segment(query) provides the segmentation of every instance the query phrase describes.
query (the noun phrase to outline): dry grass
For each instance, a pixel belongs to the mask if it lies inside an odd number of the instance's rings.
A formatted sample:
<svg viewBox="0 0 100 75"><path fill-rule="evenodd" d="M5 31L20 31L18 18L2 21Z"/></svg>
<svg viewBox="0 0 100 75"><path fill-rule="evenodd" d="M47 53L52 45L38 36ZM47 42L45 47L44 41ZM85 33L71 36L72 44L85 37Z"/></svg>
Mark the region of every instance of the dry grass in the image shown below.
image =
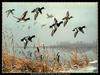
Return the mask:
<svg viewBox="0 0 100 75"><path fill-rule="evenodd" d="M83 61L83 59L79 60L78 59L79 56L77 56L77 51L74 49L73 51L72 49L71 58L70 60L66 60L66 63L65 61L64 65L57 63L57 60L56 62L54 61L50 64L47 63L48 59L42 61L38 60L31 61L33 60L24 58L19 58L12 56L10 56L8 52L5 52L8 50L4 50L6 51L2 53L2 72L59 72L65 70L67 71L68 70L73 66L76 64L81 68L86 67L87 66L89 61L88 60L86 56L85 57Z"/></svg>

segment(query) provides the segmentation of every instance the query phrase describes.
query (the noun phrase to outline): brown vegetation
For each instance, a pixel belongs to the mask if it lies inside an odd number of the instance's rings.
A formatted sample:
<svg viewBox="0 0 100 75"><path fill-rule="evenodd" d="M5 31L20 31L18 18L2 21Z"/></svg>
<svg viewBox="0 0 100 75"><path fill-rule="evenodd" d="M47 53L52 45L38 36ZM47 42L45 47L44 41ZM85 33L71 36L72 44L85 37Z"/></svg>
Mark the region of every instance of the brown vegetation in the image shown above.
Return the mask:
<svg viewBox="0 0 100 75"><path fill-rule="evenodd" d="M71 55L71 59L66 61L64 64L65 65L60 64L56 61L54 61L50 64L47 63L48 59L42 61L40 60L36 60L32 61L31 59L21 58L15 57L8 54L10 53L6 52L8 50L4 50L6 51L2 53L2 71L5 72L57 72L65 70L67 71L68 70L74 66L77 65L81 68L86 67L87 66L89 62L87 56L85 55L80 58L79 57L77 54L77 50L75 48L73 51L72 49Z"/></svg>

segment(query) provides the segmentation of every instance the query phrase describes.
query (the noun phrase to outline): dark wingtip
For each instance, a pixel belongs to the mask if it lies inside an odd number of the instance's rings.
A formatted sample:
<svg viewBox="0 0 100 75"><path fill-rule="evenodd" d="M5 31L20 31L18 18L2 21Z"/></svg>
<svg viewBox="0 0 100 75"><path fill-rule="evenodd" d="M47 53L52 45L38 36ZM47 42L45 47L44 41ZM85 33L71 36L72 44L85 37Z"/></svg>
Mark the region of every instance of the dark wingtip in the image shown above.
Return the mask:
<svg viewBox="0 0 100 75"><path fill-rule="evenodd" d="M13 8L12 10L14 10Z"/></svg>
<svg viewBox="0 0 100 75"><path fill-rule="evenodd" d="M87 28L84 24L83 28Z"/></svg>
<svg viewBox="0 0 100 75"><path fill-rule="evenodd" d="M34 34L32 37L36 37Z"/></svg>
<svg viewBox="0 0 100 75"><path fill-rule="evenodd" d="M33 11L30 12L33 13Z"/></svg>
<svg viewBox="0 0 100 75"><path fill-rule="evenodd" d="M49 28L52 28L52 26L49 26Z"/></svg>
<svg viewBox="0 0 100 75"><path fill-rule="evenodd" d="M23 41L23 39L19 40L22 41Z"/></svg>
<svg viewBox="0 0 100 75"><path fill-rule="evenodd" d="M74 30L76 29L72 30L72 31L76 31Z"/></svg>
<svg viewBox="0 0 100 75"><path fill-rule="evenodd" d="M42 9L45 9L43 6Z"/></svg>
<svg viewBox="0 0 100 75"><path fill-rule="evenodd" d="M63 23L63 21L60 22Z"/></svg>

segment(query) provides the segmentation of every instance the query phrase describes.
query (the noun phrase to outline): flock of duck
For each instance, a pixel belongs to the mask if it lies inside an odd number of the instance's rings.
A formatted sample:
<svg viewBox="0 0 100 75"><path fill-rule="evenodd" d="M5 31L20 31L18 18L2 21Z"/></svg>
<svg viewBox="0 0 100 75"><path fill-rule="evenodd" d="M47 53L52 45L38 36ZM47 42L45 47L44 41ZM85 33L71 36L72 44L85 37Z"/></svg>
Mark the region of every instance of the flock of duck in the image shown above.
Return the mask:
<svg viewBox="0 0 100 75"><path fill-rule="evenodd" d="M64 27L65 27L71 18L72 18L74 17L69 15L69 11L67 11L66 16L62 18L62 21L58 22L58 20L51 14L49 15L47 12L46 16L47 14L47 18L53 18L54 17L54 23L48 27L52 29L51 36L53 36L62 23ZM6 11L7 15L7 18L10 14L14 15L12 16L17 19L17 23L22 21L26 22L26 21L30 20L30 17L26 17L26 16L28 12L29 11L25 11L21 16L22 17L16 17L14 14L15 9L10 9ZM33 13L34 13L34 20L38 19L36 18L39 17L39 14L43 14L42 13L45 8L43 7L38 7L36 8L30 12ZM26 36L20 40L23 42L25 42L24 44L24 48L25 50L29 41L32 42L32 38L35 38L37 36L34 35L30 36ZM75 39L78 33L79 32L80 32L84 33L83 29L87 27L85 26L77 26L79 27L75 27L72 31L76 32L74 33L74 37ZM46 24L45 24L40 27L42 27L46 26Z"/></svg>

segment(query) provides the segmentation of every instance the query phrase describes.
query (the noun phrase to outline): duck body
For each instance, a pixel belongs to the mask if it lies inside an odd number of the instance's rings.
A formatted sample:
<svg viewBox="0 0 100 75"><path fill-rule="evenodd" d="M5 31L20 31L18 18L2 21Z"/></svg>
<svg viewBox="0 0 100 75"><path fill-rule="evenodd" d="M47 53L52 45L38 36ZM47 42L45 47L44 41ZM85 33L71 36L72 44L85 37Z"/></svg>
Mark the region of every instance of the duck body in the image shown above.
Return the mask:
<svg viewBox="0 0 100 75"><path fill-rule="evenodd" d="M83 33L84 33L83 29L87 27L85 26L80 27L82 26L80 26L73 29L74 32L75 30L74 37L75 38L76 38L76 34L77 35L79 31Z"/></svg>
<svg viewBox="0 0 100 75"><path fill-rule="evenodd" d="M21 39L22 43L24 40L24 49L26 49L26 47L29 41L32 42L32 38L36 37L35 36L35 35L31 36L27 36Z"/></svg>
<svg viewBox="0 0 100 75"><path fill-rule="evenodd" d="M22 15L23 16L19 18L14 16L13 17L19 20L17 22L23 21L26 22L26 21L31 19L28 17L27 19L26 16L28 12L29 11L25 11Z"/></svg>
<svg viewBox="0 0 100 75"><path fill-rule="evenodd" d="M31 13L35 13L34 18L34 20L36 20L38 16L39 13L42 14L42 9L43 11L44 7L40 7L42 8L38 7L36 8L32 11L31 12Z"/></svg>
<svg viewBox="0 0 100 75"><path fill-rule="evenodd" d="M61 19L64 20L64 28L68 22L72 17L73 19L73 16L69 16L69 11L67 11L66 16L63 18Z"/></svg>
<svg viewBox="0 0 100 75"><path fill-rule="evenodd" d="M53 29L51 33L51 36L53 36L55 32L56 32L58 27L64 22L62 21L58 22L56 18L54 18L54 22L56 22L50 26L51 27L48 27Z"/></svg>

